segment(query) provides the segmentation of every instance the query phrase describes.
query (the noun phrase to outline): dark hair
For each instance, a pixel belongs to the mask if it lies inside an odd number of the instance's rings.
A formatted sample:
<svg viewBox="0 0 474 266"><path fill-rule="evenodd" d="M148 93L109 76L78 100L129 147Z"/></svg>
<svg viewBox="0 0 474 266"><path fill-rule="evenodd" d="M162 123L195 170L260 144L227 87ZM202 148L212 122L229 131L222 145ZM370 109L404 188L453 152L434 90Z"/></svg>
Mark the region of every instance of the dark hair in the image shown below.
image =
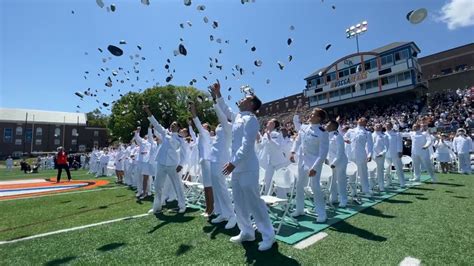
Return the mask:
<svg viewBox="0 0 474 266"><path fill-rule="evenodd" d="M260 108L262 104L261 100L255 95L253 95L252 101L254 109L253 107L253 111L255 112L260 109Z"/></svg>
<svg viewBox="0 0 474 266"><path fill-rule="evenodd" d="M315 110L317 114L321 119L321 121L325 121L327 117L327 113L324 109L320 108L316 108L313 110Z"/></svg>
<svg viewBox="0 0 474 266"><path fill-rule="evenodd" d="M272 121L274 123L274 127L276 130L280 130L280 126L281 126L278 120L274 118L269 121Z"/></svg>
<svg viewBox="0 0 474 266"><path fill-rule="evenodd" d="M332 125L333 123L336 127L336 130L339 126L339 123L337 121L333 120L329 120L329 122L328 123Z"/></svg>

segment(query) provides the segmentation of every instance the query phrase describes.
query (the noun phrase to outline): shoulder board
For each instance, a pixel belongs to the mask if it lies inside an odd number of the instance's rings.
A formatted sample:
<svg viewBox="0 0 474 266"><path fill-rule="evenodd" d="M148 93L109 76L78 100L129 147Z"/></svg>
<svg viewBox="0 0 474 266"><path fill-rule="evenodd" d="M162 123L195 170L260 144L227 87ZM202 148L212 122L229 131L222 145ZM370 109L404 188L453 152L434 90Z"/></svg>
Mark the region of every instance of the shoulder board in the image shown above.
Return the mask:
<svg viewBox="0 0 474 266"><path fill-rule="evenodd" d="M334 135L338 135L340 133L337 131L338 130L334 131Z"/></svg>
<svg viewBox="0 0 474 266"><path fill-rule="evenodd" d="M323 132L325 132L325 129L323 127L319 127L319 129Z"/></svg>

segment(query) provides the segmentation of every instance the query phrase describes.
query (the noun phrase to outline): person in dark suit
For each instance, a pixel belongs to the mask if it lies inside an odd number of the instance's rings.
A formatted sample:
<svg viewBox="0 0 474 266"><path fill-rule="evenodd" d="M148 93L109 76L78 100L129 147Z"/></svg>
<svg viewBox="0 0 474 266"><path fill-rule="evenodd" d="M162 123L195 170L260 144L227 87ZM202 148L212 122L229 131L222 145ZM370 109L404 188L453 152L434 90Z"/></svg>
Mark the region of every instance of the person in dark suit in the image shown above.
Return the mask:
<svg viewBox="0 0 474 266"><path fill-rule="evenodd" d="M58 152L56 156L56 165L58 170L57 177L57 183L59 183L60 182L62 170L65 169L66 172L68 177L68 181L71 181L71 175L69 170L68 157L66 152L65 152L63 147L58 147Z"/></svg>

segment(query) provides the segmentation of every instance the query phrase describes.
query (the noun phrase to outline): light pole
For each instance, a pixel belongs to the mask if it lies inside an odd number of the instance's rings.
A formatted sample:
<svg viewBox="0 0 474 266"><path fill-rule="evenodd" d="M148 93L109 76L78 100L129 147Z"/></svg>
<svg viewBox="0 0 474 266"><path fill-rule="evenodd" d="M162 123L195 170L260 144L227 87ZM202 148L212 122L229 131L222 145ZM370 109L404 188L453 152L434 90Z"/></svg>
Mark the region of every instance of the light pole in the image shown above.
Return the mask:
<svg viewBox="0 0 474 266"><path fill-rule="evenodd" d="M358 36L366 32L368 27L368 23L367 21L363 21L363 22L353 25L346 29L346 38L349 39L354 38L355 36L357 47L357 53L359 53L359 47Z"/></svg>

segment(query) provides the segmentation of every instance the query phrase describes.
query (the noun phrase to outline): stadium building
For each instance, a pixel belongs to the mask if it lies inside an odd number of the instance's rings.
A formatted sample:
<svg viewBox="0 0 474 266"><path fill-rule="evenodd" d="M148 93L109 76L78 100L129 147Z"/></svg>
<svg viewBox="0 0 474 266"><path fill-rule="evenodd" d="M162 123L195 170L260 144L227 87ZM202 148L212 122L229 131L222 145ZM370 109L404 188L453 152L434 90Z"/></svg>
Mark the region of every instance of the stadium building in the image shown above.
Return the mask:
<svg viewBox="0 0 474 266"><path fill-rule="evenodd" d="M368 52L355 53L342 57L330 65L317 70L305 78L306 86L302 93L265 103L260 110L259 116L273 116L278 115L285 111L291 111L292 105L281 105L281 103L293 102L295 97L299 96L303 97L302 103L307 103L307 107L323 107L331 114L339 114L355 106L362 107L376 102L391 101L402 101L406 99L420 99L427 96L432 92L449 88L468 88L474 86L474 43L469 44L430 55L419 59L420 48L413 42L395 42Z"/></svg>
<svg viewBox="0 0 474 266"><path fill-rule="evenodd" d="M0 141L0 158L4 158L9 155L17 157L27 154L56 151L56 147L63 146L68 152L81 152L90 151L94 146L99 147L103 147L107 146L107 131L105 128L89 127L87 124L87 118L85 113L56 112L35 110L19 109L0 108L0 132L4 133Z"/></svg>

